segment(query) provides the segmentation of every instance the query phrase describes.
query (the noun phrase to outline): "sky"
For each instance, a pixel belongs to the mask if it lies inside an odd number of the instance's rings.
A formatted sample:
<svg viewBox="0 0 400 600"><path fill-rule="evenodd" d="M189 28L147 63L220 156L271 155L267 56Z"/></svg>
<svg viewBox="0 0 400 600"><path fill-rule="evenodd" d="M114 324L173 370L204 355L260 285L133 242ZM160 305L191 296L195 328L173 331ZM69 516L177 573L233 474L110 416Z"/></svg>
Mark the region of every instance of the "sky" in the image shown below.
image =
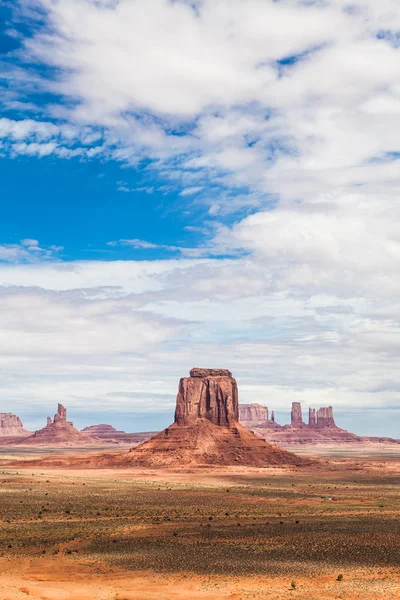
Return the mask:
<svg viewBox="0 0 400 600"><path fill-rule="evenodd" d="M274 409L278 422L288 423L291 401L301 401L303 408L333 405L338 425L360 434L400 437L400 275L400 12L397 0L74 0L2 0L0 14L0 411L19 414L27 428L38 429L61 401L77 427L106 422L126 431L156 430L172 423L178 382L193 366L229 368L238 380L241 402L258 402Z"/></svg>

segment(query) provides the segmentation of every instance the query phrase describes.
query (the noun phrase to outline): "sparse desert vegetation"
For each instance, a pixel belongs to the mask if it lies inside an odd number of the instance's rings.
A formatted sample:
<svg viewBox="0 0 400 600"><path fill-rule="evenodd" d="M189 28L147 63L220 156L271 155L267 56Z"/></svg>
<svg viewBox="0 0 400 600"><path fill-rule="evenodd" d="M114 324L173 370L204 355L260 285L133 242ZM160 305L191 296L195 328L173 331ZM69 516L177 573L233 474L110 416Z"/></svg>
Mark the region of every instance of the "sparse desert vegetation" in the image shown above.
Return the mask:
<svg viewBox="0 0 400 600"><path fill-rule="evenodd" d="M0 469L1 512L0 517L0 597L12 600L28 595L40 599L64 598L76 600L94 598L120 600L165 598L249 598L279 600L286 598L397 600L400 596L400 504L398 462L392 461L385 467L360 468L360 463L344 463L337 469L320 470L313 476L311 470L222 468L176 469L172 471L129 469L27 469L9 468L5 460Z"/></svg>

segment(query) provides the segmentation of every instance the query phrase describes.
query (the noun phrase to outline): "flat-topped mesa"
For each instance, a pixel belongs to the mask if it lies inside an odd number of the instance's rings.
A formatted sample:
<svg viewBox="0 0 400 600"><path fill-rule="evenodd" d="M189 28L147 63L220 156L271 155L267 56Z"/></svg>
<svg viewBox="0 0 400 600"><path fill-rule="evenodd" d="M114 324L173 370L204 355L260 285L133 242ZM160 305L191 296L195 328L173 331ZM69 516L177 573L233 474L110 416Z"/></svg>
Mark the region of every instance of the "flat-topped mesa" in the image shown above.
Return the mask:
<svg viewBox="0 0 400 600"><path fill-rule="evenodd" d="M29 433L24 428L21 419L16 415L12 413L0 413L0 437L9 437L29 435Z"/></svg>
<svg viewBox="0 0 400 600"><path fill-rule="evenodd" d="M17 416L12 413L0 413L0 429L21 428L22 430L23 426L21 419Z"/></svg>
<svg viewBox="0 0 400 600"><path fill-rule="evenodd" d="M175 423L179 425L188 425L198 419L209 419L213 424L229 428L239 421L238 394L237 384L230 371L225 369L203 369L195 368L190 371L190 377L185 377L180 380L176 404Z"/></svg>
<svg viewBox="0 0 400 600"><path fill-rule="evenodd" d="M293 402L292 404L291 417L291 425L295 427L303 426L304 424L302 417L302 410L301 403L299 402Z"/></svg>
<svg viewBox="0 0 400 600"><path fill-rule="evenodd" d="M333 410L332 405L328 407L323 407L317 410L317 424L316 422L317 427L336 427L333 414Z"/></svg>
<svg viewBox="0 0 400 600"><path fill-rule="evenodd" d="M190 377L193 378L219 377L228 377L232 378L232 373L227 369L200 368L192 368L190 371Z"/></svg>
<svg viewBox="0 0 400 600"><path fill-rule="evenodd" d="M268 407L256 403L250 404L239 404L239 418L241 423L248 424L260 424L267 423L269 419L269 412Z"/></svg>

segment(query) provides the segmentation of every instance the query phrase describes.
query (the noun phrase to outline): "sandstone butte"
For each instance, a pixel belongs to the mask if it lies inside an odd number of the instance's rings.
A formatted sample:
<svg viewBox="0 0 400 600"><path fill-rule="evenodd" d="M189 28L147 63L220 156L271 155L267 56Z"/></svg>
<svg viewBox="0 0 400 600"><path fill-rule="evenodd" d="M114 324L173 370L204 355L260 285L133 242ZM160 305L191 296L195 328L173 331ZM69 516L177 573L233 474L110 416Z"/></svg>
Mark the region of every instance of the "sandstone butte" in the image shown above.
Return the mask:
<svg viewBox="0 0 400 600"><path fill-rule="evenodd" d="M17 416L11 413L0 413L0 437L21 437L31 435L31 432L24 429L21 419Z"/></svg>
<svg viewBox="0 0 400 600"><path fill-rule="evenodd" d="M301 465L309 462L291 453L267 443L239 423L239 405L237 384L230 371L223 369L205 369L195 368L190 371L190 377L185 377L180 380L176 402L175 419L173 424L136 448L129 452L131 462L145 466L175 466L193 464L267 466L272 465Z"/></svg>
<svg viewBox="0 0 400 600"><path fill-rule="evenodd" d="M93 436L78 430L74 427L72 422L67 421L67 413L66 409L62 404L58 404L57 412L53 419L47 416L47 425L19 443L25 445L58 446L62 445L69 446L81 446L98 444L98 440Z"/></svg>
<svg viewBox="0 0 400 600"><path fill-rule="evenodd" d="M264 419L264 415L268 415L268 407L257 404L246 404L240 406L240 421L257 435L272 443L288 445L293 444L343 444L382 443L399 444L400 441L389 438L359 436L337 426L334 419L332 406L317 409L309 407L308 424L303 421L301 402L293 402L291 412L291 425L280 425L271 419Z"/></svg>

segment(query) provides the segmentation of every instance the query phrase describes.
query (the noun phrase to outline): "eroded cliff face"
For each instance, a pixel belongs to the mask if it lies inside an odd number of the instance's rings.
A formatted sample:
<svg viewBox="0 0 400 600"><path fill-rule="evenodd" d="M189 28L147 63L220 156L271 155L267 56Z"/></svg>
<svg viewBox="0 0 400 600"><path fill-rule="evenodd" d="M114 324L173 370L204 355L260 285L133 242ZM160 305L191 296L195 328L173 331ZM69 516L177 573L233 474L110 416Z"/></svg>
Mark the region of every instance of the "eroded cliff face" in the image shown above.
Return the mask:
<svg viewBox="0 0 400 600"><path fill-rule="evenodd" d="M268 407L255 403L250 404L239 404L239 418L241 423L248 424L260 424L268 422L269 418L269 414Z"/></svg>
<svg viewBox="0 0 400 600"><path fill-rule="evenodd" d="M317 410L317 414L316 425L318 427L325 427L332 428L336 427L333 414L333 410L332 405L328 407L322 407Z"/></svg>
<svg viewBox="0 0 400 600"><path fill-rule="evenodd" d="M65 421L66 421L67 414L67 410L66 409L62 404L58 403L58 407L57 412L54 417L54 423Z"/></svg>
<svg viewBox="0 0 400 600"><path fill-rule="evenodd" d="M23 428L22 420L16 415L12 413L0 413L0 436L14 436L25 435L29 433Z"/></svg>
<svg viewBox="0 0 400 600"><path fill-rule="evenodd" d="M291 425L295 427L300 427L304 425L302 417L302 410L301 403L299 402L293 402L292 404L291 417Z"/></svg>
<svg viewBox="0 0 400 600"><path fill-rule="evenodd" d="M180 379L176 404L175 423L179 425L188 425L197 419L204 418L219 426L229 427L239 420L238 395L237 384L230 371L222 369L203 369L195 368L190 371L190 376Z"/></svg>
<svg viewBox="0 0 400 600"><path fill-rule="evenodd" d="M230 371L223 369L203 369L195 368L190 371L190 377L184 377L179 381L174 424L131 451L129 458L129 463L151 466L160 466L194 464L237 465L261 466L289 464L294 466L304 464L304 459L269 444L255 435L238 422L239 412L237 384Z"/></svg>

